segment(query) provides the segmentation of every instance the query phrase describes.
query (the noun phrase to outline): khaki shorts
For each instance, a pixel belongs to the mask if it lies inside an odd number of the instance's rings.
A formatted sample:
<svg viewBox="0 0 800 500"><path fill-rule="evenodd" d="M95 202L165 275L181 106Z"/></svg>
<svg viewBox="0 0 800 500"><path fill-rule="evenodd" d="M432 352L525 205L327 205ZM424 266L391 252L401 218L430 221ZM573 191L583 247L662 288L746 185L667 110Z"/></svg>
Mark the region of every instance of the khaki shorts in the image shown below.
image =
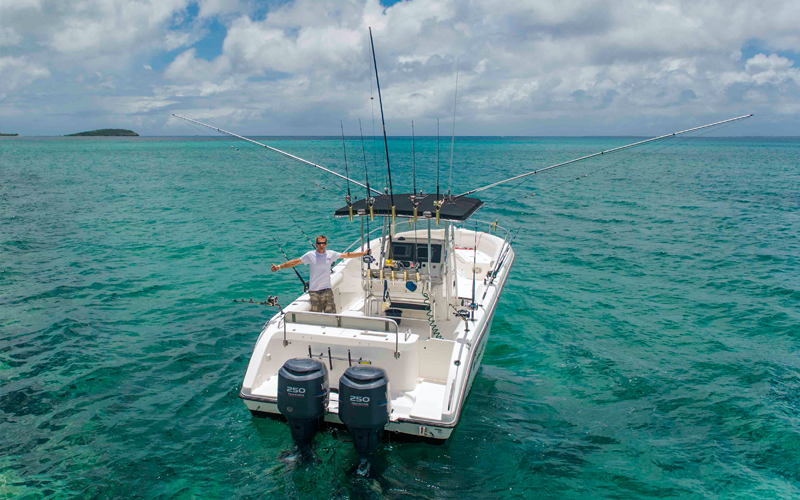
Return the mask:
<svg viewBox="0 0 800 500"><path fill-rule="evenodd" d="M336 314L336 307L334 301L334 297L331 289L324 289L326 290L314 291L310 291L311 309L312 312L322 312Z"/></svg>

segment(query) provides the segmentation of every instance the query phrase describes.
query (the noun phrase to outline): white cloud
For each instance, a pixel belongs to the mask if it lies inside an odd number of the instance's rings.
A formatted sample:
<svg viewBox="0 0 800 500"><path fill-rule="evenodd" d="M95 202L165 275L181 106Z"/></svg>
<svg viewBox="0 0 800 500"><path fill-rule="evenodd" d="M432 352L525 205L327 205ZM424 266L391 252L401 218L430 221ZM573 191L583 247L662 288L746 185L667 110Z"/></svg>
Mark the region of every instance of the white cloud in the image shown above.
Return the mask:
<svg viewBox="0 0 800 500"><path fill-rule="evenodd" d="M184 80L200 82L205 82L217 80L224 77L224 75L230 71L230 65L227 57L218 57L212 62L207 61L196 57L196 49L193 48L180 53L164 72L165 77L174 80Z"/></svg>
<svg viewBox="0 0 800 500"><path fill-rule="evenodd" d="M793 67L793 62L786 58L775 55L757 54L745 62L744 71L727 72L720 75L718 79L719 83L724 86L730 86L736 84L746 84L763 86L768 84L779 85L789 82L800 86L800 69Z"/></svg>
<svg viewBox="0 0 800 500"><path fill-rule="evenodd" d="M8 27L6 28L0 28L0 46L14 46L19 44L22 40L22 36L17 33L13 28Z"/></svg>
<svg viewBox="0 0 800 500"><path fill-rule="evenodd" d="M100 106L109 111L116 114L125 115L145 113L163 108L179 102L149 97L136 96L134 97L108 97L99 99L98 102Z"/></svg>
<svg viewBox="0 0 800 500"><path fill-rule="evenodd" d="M386 9L376 0L296 0L259 10L249 1L200 0L196 19L189 18L190 0L119 2L115 0L77 0L68 6L55 0L4 3L4 30L0 30L0 43L12 44L27 69L18 69L13 91L38 80L40 96L64 91L43 86L48 73L60 81L73 82L72 95L94 94L106 111L160 117L175 105L236 126L236 119L270 133L329 133L339 120L371 116L369 26L373 27L389 133L406 133L411 118L422 128L452 115L455 65L459 59L459 119L464 133L549 133L548 121L573 124L573 133L593 133L593 123L614 121L620 128L603 128L603 133L640 133L637 120L646 115L674 117L757 110L782 116L800 100L800 75L789 55L800 52L800 2L789 0L711 0L700 2L677 0L561 0L402 1ZM226 26L221 52L210 58L204 49L191 47L207 33L211 20ZM742 49L755 46L762 52L743 61ZM177 53L162 71L166 51Z"/></svg>
<svg viewBox="0 0 800 500"><path fill-rule="evenodd" d="M25 50L37 53L47 51L51 62L57 64L63 61L71 66L101 65L119 67L140 52L161 49L170 50L193 43L203 34L198 26L188 25L177 29L175 23L180 22L190 0L143 0L123 2L115 0L78 0L64 3L58 0L25 1L3 2L3 24L7 27L0 34L0 39L6 39L5 31L12 29L17 34L24 33L29 42ZM19 39L11 34L11 39L18 43Z"/></svg>
<svg viewBox="0 0 800 500"><path fill-rule="evenodd" d="M198 16L201 18L207 18L215 16L246 11L248 7L246 3L236 0L202 0L199 2L199 9Z"/></svg>
<svg viewBox="0 0 800 500"><path fill-rule="evenodd" d="M44 67L30 61L24 57L0 57L0 74L2 77L0 80L0 89L4 92L8 92L16 90L30 84L36 80L50 77L50 72Z"/></svg>
<svg viewBox="0 0 800 500"><path fill-rule="evenodd" d="M70 4L63 12L62 22L56 25L49 44L54 50L64 53L98 54L131 50L141 50L142 46L154 45L163 47L169 50L185 45L192 40L191 34L183 32L166 32L162 31L179 11L186 7L187 0L157 0L133 2L121 2L113 0L82 0Z"/></svg>

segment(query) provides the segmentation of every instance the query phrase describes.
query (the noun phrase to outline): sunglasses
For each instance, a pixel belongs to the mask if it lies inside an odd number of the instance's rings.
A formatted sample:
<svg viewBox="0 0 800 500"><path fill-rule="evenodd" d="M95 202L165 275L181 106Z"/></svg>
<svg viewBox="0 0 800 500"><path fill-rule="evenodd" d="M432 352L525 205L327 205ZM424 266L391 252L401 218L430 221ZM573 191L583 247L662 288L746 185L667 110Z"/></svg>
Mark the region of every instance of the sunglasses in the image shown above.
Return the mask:
<svg viewBox="0 0 800 500"><path fill-rule="evenodd" d="M327 245L327 242L316 242L316 245Z"/></svg>

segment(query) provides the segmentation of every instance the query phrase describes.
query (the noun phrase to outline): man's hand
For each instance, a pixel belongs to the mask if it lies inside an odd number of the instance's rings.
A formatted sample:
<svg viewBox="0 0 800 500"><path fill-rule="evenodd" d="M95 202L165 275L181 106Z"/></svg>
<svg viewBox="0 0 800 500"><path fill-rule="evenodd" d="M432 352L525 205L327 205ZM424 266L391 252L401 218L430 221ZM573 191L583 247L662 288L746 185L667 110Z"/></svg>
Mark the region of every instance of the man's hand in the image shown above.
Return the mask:
<svg viewBox="0 0 800 500"><path fill-rule="evenodd" d="M275 272L281 268L279 267L274 264L272 264L271 267L272 272Z"/></svg>

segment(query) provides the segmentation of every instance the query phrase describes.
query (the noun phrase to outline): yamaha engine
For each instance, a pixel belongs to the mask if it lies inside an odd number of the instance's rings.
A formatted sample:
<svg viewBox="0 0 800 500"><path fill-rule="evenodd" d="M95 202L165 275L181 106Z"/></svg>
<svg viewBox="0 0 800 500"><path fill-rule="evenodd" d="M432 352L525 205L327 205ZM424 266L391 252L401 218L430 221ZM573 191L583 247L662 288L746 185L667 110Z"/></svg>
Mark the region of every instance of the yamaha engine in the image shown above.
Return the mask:
<svg viewBox="0 0 800 500"><path fill-rule="evenodd" d="M368 366L354 366L347 369L340 379L339 384L339 418L348 428L353 435L357 451L362 456L372 454L377 448L380 436L389 419L389 381L384 369Z"/></svg>
<svg viewBox="0 0 800 500"><path fill-rule="evenodd" d="M329 400L329 384L327 367L319 361L308 358L295 358L287 361L279 371L278 378L278 411L287 418L294 439L298 445L308 444L322 424Z"/></svg>

